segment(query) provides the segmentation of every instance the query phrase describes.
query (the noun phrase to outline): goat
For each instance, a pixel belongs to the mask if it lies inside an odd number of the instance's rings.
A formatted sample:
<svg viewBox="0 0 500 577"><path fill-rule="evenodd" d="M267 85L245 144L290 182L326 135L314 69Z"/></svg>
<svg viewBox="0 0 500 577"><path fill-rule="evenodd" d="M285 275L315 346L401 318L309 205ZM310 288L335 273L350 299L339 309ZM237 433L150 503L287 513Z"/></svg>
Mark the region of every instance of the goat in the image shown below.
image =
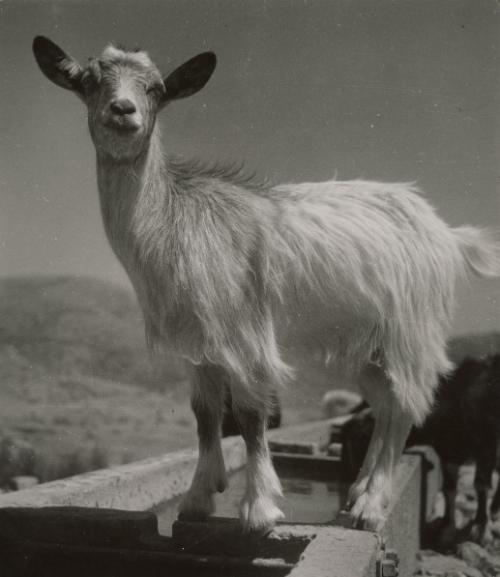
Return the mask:
<svg viewBox="0 0 500 577"><path fill-rule="evenodd" d="M412 185L357 181L270 185L230 168L177 160L163 154L156 115L169 103L196 93L207 83L216 66L216 56L209 51L193 57L164 78L144 51L129 52L110 45L84 67L51 41L41 36L34 38L33 51L41 71L56 84L75 93L87 106L89 130L96 149L98 187L104 226L112 248L127 271L144 314L148 344L155 350L168 346L188 361L192 374L192 406L198 423L199 458L193 481L180 506L181 518L203 518L213 512L213 494L227 486L220 440L225 385L231 388L233 408L248 450L247 487L239 509L242 525L248 530L265 531L284 515L274 503L281 490L265 439L265 422L271 393L292 377L292 369L283 360L279 348L313 340L356 381L378 415L375 433L362 472L351 490L352 518L369 528L380 528L391 489L391 476L413 422L421 423L430 409L437 375L451 369L445 351L445 337L451 317L455 278L464 271L495 275L499 248L483 233L470 227L449 228Z"/></svg>
<svg viewBox="0 0 500 577"><path fill-rule="evenodd" d="M428 445L434 448L442 461L443 471L443 491L445 495L445 509L441 534L441 544L448 544L455 539L457 533L454 512L458 467L470 461L476 462L476 470L474 482L478 501L476 516L470 528L470 535L475 541L483 542L489 539L487 503L487 491L490 486L493 470L498 467L497 456L500 440L500 354L481 359L465 359L452 374L440 379L433 410L421 426L412 428L406 445ZM342 469L346 482L354 478L362 463L374 425L373 413L365 404L344 427L341 434L342 450ZM500 482L490 505L491 517L495 520L500 519Z"/></svg>

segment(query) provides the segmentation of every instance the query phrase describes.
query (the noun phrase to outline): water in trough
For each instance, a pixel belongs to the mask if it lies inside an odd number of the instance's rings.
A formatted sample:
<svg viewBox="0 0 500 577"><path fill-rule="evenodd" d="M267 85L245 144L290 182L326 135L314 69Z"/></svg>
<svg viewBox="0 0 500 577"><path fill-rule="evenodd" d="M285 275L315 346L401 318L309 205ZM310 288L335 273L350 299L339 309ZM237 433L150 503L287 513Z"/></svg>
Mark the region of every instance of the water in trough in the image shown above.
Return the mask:
<svg viewBox="0 0 500 577"><path fill-rule="evenodd" d="M285 522L298 523L324 523L332 520L345 502L347 487L336 480L326 481L311 480L298 477L281 477L284 496L279 502L280 508L285 513ZM216 515L226 517L238 517L238 504L243 495L245 484L245 473L243 468L231 476L228 489L224 493L216 495ZM155 512L157 514L160 534L170 537L172 523L177 519L178 498L156 507Z"/></svg>

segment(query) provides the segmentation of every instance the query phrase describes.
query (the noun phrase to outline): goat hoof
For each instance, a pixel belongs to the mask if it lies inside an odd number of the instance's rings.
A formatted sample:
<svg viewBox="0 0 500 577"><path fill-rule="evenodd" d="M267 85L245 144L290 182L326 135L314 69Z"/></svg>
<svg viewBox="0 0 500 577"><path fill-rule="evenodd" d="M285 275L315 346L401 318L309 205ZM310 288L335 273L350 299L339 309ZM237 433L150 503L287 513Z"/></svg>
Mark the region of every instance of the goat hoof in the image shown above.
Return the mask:
<svg viewBox="0 0 500 577"><path fill-rule="evenodd" d="M245 497L241 503L240 508L240 518L242 525L244 531L255 533L255 532L264 534L272 530L277 521L282 520L284 516L283 512L275 505L272 499L266 498L261 498L253 499Z"/></svg>
<svg viewBox="0 0 500 577"><path fill-rule="evenodd" d="M349 513L353 521L353 528L361 529L369 531L377 532L382 529L386 519L385 511L382 502L381 496L377 495L371 495L368 493L363 493L356 501L350 510Z"/></svg>
<svg viewBox="0 0 500 577"><path fill-rule="evenodd" d="M207 519L215 510L215 503L212 495L193 495L188 492L179 505L178 515L178 519L184 521L202 521Z"/></svg>
<svg viewBox="0 0 500 577"><path fill-rule="evenodd" d="M347 502L347 508L349 509L353 507L356 502L362 495L366 493L367 486L368 482L368 477L356 482L350 486L348 493Z"/></svg>

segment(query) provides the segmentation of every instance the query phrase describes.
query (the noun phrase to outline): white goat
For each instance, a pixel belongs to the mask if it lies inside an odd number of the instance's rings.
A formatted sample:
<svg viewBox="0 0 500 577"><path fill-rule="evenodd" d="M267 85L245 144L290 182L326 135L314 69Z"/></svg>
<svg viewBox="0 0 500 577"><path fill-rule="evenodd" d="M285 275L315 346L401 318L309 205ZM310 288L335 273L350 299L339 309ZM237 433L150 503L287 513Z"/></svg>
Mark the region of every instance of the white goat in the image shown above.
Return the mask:
<svg viewBox="0 0 500 577"><path fill-rule="evenodd" d="M213 511L213 494L227 487L220 440L224 387L230 386L234 407L248 451L247 488L239 512L245 528L265 531L283 515L273 500L281 491L266 445L264 424L270 391L289 377L290 369L281 359L279 344L315 339L357 382L376 413L376 427L364 465L350 493L353 521L375 529L380 526L390 493L392 474L412 423L421 423L429 410L438 376L451 368L444 348L457 274L468 269L482 274L497 274L498 250L482 233L471 228L449 228L410 185L358 181L291 184L273 187L244 178L234 171L177 161L163 155L156 113L170 101L194 94L207 83L217 63L212 52L194 57L164 79L144 51L129 52L110 46L84 68L48 39L37 36L32 49L43 73L58 85L75 92L87 104L89 129L97 151L97 173L103 220L110 243L128 273L144 313L148 342L155 348L170 346L191 363L193 378L192 406L198 422L200 456L193 482L179 509L185 518L205 517Z"/></svg>

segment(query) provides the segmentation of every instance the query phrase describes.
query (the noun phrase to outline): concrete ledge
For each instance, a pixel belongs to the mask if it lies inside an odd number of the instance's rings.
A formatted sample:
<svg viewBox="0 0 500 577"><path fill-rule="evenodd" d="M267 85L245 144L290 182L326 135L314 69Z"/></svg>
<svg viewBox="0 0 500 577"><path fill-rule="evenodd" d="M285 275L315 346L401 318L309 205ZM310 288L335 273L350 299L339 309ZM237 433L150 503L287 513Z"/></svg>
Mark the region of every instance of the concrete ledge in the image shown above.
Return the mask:
<svg viewBox="0 0 500 577"><path fill-rule="evenodd" d="M397 551L401 576L413 575L416 564L416 554L420 547L420 533L422 517L421 488L422 477L421 468L422 461L420 456L408 455L404 454L396 470L396 476L394 480L394 490L388 510L385 524L379 534L386 546ZM351 527L353 521L347 512L341 511L335 521L336 526Z"/></svg>
<svg viewBox="0 0 500 577"><path fill-rule="evenodd" d="M175 522L173 529L173 541L179 549L200 554L209 554L215 551L230 558L239 555L281 559L294 566L288 574L289 577L375 577L377 565L381 555L381 540L375 534L325 525L316 525L279 523L270 534L264 537L244 533L236 520L215 517L203 522ZM269 574L263 571L263 577Z"/></svg>
<svg viewBox="0 0 500 577"><path fill-rule="evenodd" d="M142 510L149 509L163 502L174 498L185 492L189 487L197 461L198 451L194 449L187 449L128 464L43 484L33 488L0 495L0 507L80 506L85 507L113 508L127 510ZM228 473L242 467L246 461L246 450L241 437L230 437L222 440L224 458Z"/></svg>
<svg viewBox="0 0 500 577"><path fill-rule="evenodd" d="M330 419L310 422L272 430L268 431L267 435L270 447L273 452L282 452L302 454L317 454L329 445L332 431L340 430L344 423L352 417L352 415L347 415Z"/></svg>
<svg viewBox="0 0 500 577"><path fill-rule="evenodd" d="M110 508L129 510L139 510L150 509L161 503L179 496L189 488L198 457L198 451L194 449L186 449L136 462L42 484L32 488L0 495L0 507L21 507L72 506ZM329 420L288 427L268 432L268 438L272 441L275 437L297 439L317 439L328 430ZM222 444L226 469L229 474L246 463L246 449L240 436L224 438Z"/></svg>
<svg viewBox="0 0 500 577"><path fill-rule="evenodd" d="M388 518L381 535L350 529L345 523L310 526L295 524L295 528L278 526L274 533L276 538L282 532L293 532L295 543L299 535L309 541L296 565L290 573L290 577L327 577L362 577L373 576L381 565L382 540L388 546L397 550L400 562L400 576L413 574L416 552L419 547L419 537L422 514L427 512L424 506L425 498L421 492L422 474L422 456L405 455L397 471L394 494L388 513ZM122 509L128 511L149 509L181 495L189 487L197 459L197 451L190 449L167 454L163 456L79 476L0 496L0 508L19 507L73 506ZM328 436L331 420L305 424L272 432L269 437L279 443L309 442L318 448ZM227 469L230 473L242 467L246 460L246 451L241 437L230 437L223 440L223 451ZM302 460L308 469L313 461L324 461L330 468L338 465L338 460L309 455L287 455L282 453L274 457L279 461Z"/></svg>
<svg viewBox="0 0 500 577"><path fill-rule="evenodd" d="M421 489L422 511L422 524L428 523L436 518L436 507L438 494L441 490L443 482L443 476L440 459L434 449L428 446L414 446L405 450L405 453L411 455L417 455L421 457L422 461L422 480Z"/></svg>
<svg viewBox="0 0 500 577"><path fill-rule="evenodd" d="M270 533L247 532L243 530L237 519L224 517L211 517L203 521L175 521L172 528L172 541L178 550L196 554L207 555L216 554L231 557L243 557L281 559L287 563L296 564L301 558L303 551L316 536L319 528L311 525L279 523Z"/></svg>
<svg viewBox="0 0 500 577"><path fill-rule="evenodd" d="M422 460L419 456L403 455L397 470L397 475L394 485L394 491L388 513L387 521L382 532L386 545L391 548L396 550L399 558L399 570L401 576L413 575L416 568L417 555L420 545L421 513L422 509L421 500L421 488L422 474L421 470Z"/></svg>
<svg viewBox="0 0 500 577"><path fill-rule="evenodd" d="M225 555L248 554L250 549L252 555L261 555L264 551L267 556L282 558L287 562L295 564L288 577L375 577L377 562L380 555L380 540L375 534L324 525L316 525L279 523L270 534L264 537L250 536L242 531L236 520L214 517L205 522L195 523L175 522L173 533L173 539L177 546L185 547L192 551L207 553L211 551L222 551ZM253 539L255 543L248 544Z"/></svg>
<svg viewBox="0 0 500 577"><path fill-rule="evenodd" d="M152 577L159 575L187 575L199 577L286 577L375 577L375 569L380 556L380 541L372 534L326 526L294 525L281 524L269 535L259 537L244 532L236 519L213 518L201 523L189 523L177 522L173 539L160 536L157 531L156 517L150 513L68 507L0 509L0 540L2 544L2 577L63 577L67 575L105 577L112 575ZM250 553L244 542L250 539L254 541Z"/></svg>
<svg viewBox="0 0 500 577"><path fill-rule="evenodd" d="M323 527L319 528L314 527L316 536L305 549L299 562L293 570L289 573L288 577L375 577L377 573L377 563L380 550L380 541L376 534L334 527ZM410 574L400 573L405 577Z"/></svg>

